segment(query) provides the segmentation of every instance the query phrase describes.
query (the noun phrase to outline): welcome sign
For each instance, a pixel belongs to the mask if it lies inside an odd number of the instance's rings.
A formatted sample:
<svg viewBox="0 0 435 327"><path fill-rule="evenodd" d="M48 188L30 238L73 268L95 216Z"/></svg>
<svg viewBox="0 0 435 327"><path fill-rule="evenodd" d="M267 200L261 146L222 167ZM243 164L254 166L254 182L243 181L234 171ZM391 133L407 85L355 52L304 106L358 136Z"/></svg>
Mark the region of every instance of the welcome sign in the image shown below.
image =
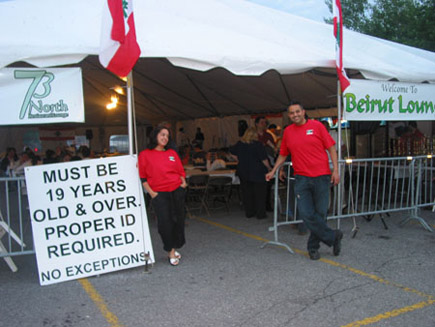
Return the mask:
<svg viewBox="0 0 435 327"><path fill-rule="evenodd" d="M28 167L25 171L34 243L38 267L40 284L45 285L145 265L146 259L150 263L154 262L154 258L143 197L143 192L138 175L136 156L121 156L101 159L95 159Z"/></svg>
<svg viewBox="0 0 435 327"><path fill-rule="evenodd" d="M2 105L0 110L2 117L0 121L0 125L43 124L71 122L84 122L84 102L83 97L82 74L80 68L5 68L0 70L0 102Z"/></svg>
<svg viewBox="0 0 435 327"><path fill-rule="evenodd" d="M352 79L350 85L343 94L343 118L352 121L400 121L435 120L435 85L427 84L417 84L386 81L373 81Z"/></svg>

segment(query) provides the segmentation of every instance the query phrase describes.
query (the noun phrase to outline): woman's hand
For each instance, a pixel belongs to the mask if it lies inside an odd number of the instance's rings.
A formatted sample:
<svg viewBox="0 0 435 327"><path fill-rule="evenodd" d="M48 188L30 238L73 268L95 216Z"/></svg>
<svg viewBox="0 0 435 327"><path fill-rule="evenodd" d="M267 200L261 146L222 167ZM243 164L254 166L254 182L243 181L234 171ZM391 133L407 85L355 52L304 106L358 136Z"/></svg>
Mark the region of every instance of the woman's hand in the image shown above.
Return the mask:
<svg viewBox="0 0 435 327"><path fill-rule="evenodd" d="M153 191L149 185L147 181L144 181L146 182L142 182L144 183L142 184L146 191L151 197L153 200L158 194L158 192Z"/></svg>
<svg viewBox="0 0 435 327"><path fill-rule="evenodd" d="M186 187L187 189L187 185L188 186L185 178L183 177L181 177L181 180L182 182L180 186L185 189Z"/></svg>

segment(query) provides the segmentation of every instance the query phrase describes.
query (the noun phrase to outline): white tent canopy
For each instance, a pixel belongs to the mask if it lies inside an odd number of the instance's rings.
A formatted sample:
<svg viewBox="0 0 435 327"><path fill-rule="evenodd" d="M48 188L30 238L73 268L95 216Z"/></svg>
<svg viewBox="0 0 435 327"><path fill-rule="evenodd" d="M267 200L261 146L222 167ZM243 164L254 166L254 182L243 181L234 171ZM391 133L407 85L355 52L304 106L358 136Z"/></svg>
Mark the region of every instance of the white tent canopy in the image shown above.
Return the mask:
<svg viewBox="0 0 435 327"><path fill-rule="evenodd" d="M143 57L134 68L136 113L138 122L165 120L179 120L228 115L281 112L291 98L297 98L308 108L330 108L336 105L335 46L331 25L316 22L240 0L141 0L134 3L136 31ZM121 83L117 77L102 69L96 56L99 52L102 1L71 0L13 0L0 3L0 29L8 32L0 34L0 68L25 62L39 67L78 64L83 68L86 115L86 123L95 124L125 122L125 112L119 112L102 118L103 108L110 97L111 87ZM435 83L435 53L417 49L346 30L344 36L344 64L351 78L361 78Z"/></svg>

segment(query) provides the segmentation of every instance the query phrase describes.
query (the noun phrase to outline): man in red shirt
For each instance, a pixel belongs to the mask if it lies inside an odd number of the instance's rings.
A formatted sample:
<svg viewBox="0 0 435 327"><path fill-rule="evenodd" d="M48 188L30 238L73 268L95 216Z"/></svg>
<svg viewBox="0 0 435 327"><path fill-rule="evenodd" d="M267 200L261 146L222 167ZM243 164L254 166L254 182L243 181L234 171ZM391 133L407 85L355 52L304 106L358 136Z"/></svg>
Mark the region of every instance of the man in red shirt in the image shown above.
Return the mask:
<svg viewBox="0 0 435 327"><path fill-rule="evenodd" d="M321 242L333 247L333 254L337 256L340 252L343 233L339 230L333 230L327 225L326 220L329 201L328 197L330 184L337 185L340 180L338 169L338 160L334 141L321 122L305 119L305 111L300 103L294 102L288 107L288 115L293 124L285 128L280 150L280 154L271 172L266 175L266 180L272 179L276 171L285 161L287 156L291 154L295 177L295 192L297 199L298 213L311 233L308 240L307 247L310 259L315 260L320 259L319 249ZM332 174L330 169L328 156L325 150L329 152L333 166Z"/></svg>
<svg viewBox="0 0 435 327"><path fill-rule="evenodd" d="M257 131L258 135L258 138L259 142L263 144L266 148L266 152L273 158L275 155L275 143L273 138L271 134L267 132L267 121L265 117L263 116L258 116L255 120L255 127Z"/></svg>

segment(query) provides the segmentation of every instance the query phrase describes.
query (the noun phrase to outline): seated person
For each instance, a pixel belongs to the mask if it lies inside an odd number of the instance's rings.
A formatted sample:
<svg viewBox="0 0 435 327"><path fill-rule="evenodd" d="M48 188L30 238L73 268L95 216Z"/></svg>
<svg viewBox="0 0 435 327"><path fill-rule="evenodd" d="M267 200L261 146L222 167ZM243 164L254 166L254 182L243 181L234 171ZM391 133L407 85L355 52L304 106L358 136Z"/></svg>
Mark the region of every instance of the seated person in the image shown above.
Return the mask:
<svg viewBox="0 0 435 327"><path fill-rule="evenodd" d="M57 163L58 161L57 157L56 159L56 155L55 151L51 150L52 149L47 149L45 153L45 158L43 160L43 164Z"/></svg>
<svg viewBox="0 0 435 327"><path fill-rule="evenodd" d="M228 147L223 147L225 148L220 148L219 151L221 153L222 159L226 162L235 163L236 165L237 161L237 157L231 154Z"/></svg>
<svg viewBox="0 0 435 327"><path fill-rule="evenodd" d="M12 147L8 147L5 155L1 161L0 166L1 164L0 171L3 176L8 174L9 173L9 169L10 167L15 165L15 162L19 161L18 160L18 156L16 152L16 149Z"/></svg>
<svg viewBox="0 0 435 327"><path fill-rule="evenodd" d="M91 151L89 147L85 145L83 145L79 147L78 154L82 159L91 159L92 157Z"/></svg>
<svg viewBox="0 0 435 327"><path fill-rule="evenodd" d="M206 164L206 152L201 149L198 145L196 145L193 150L193 152L191 156L192 158L192 162L194 166L205 166Z"/></svg>
<svg viewBox="0 0 435 327"><path fill-rule="evenodd" d="M34 156L32 151L24 151L20 156L18 161L14 162L9 168L11 172L12 176L23 176L24 174L24 169L27 167L32 166L32 160Z"/></svg>
<svg viewBox="0 0 435 327"><path fill-rule="evenodd" d="M226 164L224 160L224 158L225 154L223 152L219 151L220 152L214 153L208 152L206 158L206 163L207 171L211 171L220 169L224 169L226 168Z"/></svg>

